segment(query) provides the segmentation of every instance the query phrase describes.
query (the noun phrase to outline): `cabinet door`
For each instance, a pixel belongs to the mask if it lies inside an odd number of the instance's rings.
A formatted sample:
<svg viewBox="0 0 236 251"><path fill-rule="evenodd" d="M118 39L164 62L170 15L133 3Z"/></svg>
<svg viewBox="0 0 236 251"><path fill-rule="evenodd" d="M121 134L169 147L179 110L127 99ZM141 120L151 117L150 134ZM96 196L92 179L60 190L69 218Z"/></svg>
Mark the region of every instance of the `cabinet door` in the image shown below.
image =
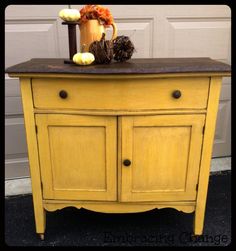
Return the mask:
<svg viewBox="0 0 236 251"><path fill-rule="evenodd" d="M115 117L68 115L53 114L36 114L36 122L38 130L38 142L39 146L40 162L43 190L43 199L50 199L77 200L108 200L113 201L117 199L116 178L116 154L117 150L116 143L117 120Z"/></svg>
<svg viewBox="0 0 236 251"><path fill-rule="evenodd" d="M121 172L121 201L167 201L196 200L196 186L198 182L198 175L200 160L202 142L203 128L205 119L205 115L159 115L157 116L132 116L122 117L120 125L122 129L121 146L122 163ZM127 159L132 163L126 167L123 162Z"/></svg>

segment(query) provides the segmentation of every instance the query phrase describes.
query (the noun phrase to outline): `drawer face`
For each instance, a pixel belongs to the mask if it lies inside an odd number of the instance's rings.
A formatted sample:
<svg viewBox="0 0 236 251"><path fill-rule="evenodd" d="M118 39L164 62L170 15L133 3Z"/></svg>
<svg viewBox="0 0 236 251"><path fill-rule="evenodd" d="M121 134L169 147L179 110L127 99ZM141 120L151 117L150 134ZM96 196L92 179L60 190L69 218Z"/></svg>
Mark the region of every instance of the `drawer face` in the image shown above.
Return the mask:
<svg viewBox="0 0 236 251"><path fill-rule="evenodd" d="M55 79L43 78L36 78L32 79L32 89L35 108L44 109L75 109L88 110L92 109L111 110L142 110L165 109L205 109L207 105L209 86L209 77L179 77L177 78L148 79L143 78L137 79L79 79L59 78ZM181 96L178 98L173 97L173 92L177 90L181 91ZM63 95L60 97L59 93L64 90L67 94L66 99Z"/></svg>

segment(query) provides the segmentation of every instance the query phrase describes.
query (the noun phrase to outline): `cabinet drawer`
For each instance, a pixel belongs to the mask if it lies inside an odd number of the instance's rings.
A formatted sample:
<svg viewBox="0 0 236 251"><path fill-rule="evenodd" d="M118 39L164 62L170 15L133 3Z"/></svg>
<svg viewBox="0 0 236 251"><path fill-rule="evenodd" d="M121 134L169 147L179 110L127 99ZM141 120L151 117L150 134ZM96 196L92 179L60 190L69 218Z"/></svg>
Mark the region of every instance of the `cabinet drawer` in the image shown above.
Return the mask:
<svg viewBox="0 0 236 251"><path fill-rule="evenodd" d="M109 79L78 79L60 78L56 79L42 78L36 78L32 79L32 87L34 103L34 107L41 109L91 109L114 110L141 110L164 109L205 109L207 105L209 85L209 78L205 77L200 77L188 78L186 77L154 79L156 78L127 78L121 79L116 77Z"/></svg>

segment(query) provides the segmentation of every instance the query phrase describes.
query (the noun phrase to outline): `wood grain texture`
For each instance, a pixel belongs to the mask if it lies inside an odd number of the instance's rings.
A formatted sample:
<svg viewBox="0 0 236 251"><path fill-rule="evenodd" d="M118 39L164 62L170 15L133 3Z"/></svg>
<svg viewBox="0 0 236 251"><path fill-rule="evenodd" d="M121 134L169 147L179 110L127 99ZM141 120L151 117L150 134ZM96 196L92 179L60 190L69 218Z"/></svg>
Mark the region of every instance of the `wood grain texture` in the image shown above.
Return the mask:
<svg viewBox="0 0 236 251"><path fill-rule="evenodd" d="M36 225L36 233L44 233L46 225L46 215L45 211L43 207L42 199L41 180L41 175L39 161L39 157L37 140L35 128L35 122L33 110L33 101L31 87L31 80L28 78L21 78L20 82L22 98L23 107L25 124L27 144L28 148L28 156L29 160L32 189L34 208L34 213Z"/></svg>
<svg viewBox="0 0 236 251"><path fill-rule="evenodd" d="M200 77L198 78L154 79L127 79L119 80L111 79L106 81L101 79L91 80L45 79L32 79L32 85L34 104L35 108L42 109L82 109L113 110L154 109L206 109L209 86L209 78ZM181 90L181 97L178 99L174 98L172 95L175 90ZM65 99L60 98L59 93L62 89L68 93L68 97Z"/></svg>
<svg viewBox="0 0 236 251"><path fill-rule="evenodd" d="M38 131L39 149L43 184L45 184L43 194L43 198L52 199L111 200L116 200L116 158L116 117L66 115L40 114L36 114L36 123L38 127Z"/></svg>
<svg viewBox="0 0 236 251"><path fill-rule="evenodd" d="M117 119L117 198L119 202L121 201L122 183L122 116L118 116Z"/></svg>
<svg viewBox="0 0 236 251"><path fill-rule="evenodd" d="M199 185L198 189L196 209L194 223L194 233L197 235L201 235L203 231L205 212L206 202L208 187L210 167L211 158L212 154L212 149L214 137L216 120L220 93L222 78L218 77L219 78L213 77L211 80L210 88L210 92L207 111L206 120L205 130L203 142L203 146L201 160L201 165L199 175Z"/></svg>
<svg viewBox="0 0 236 251"><path fill-rule="evenodd" d="M54 211L62 209L69 206L75 207L79 209L84 208L93 211L97 212L110 213L134 213L147 211L152 210L156 208L158 209L167 208L173 208L179 211L182 211L186 213L190 213L194 212L195 208L195 207L194 203L156 203L158 202L151 204L143 204L113 203L109 203L105 202L101 203L96 203L70 202L66 202L52 203L54 202L46 203L48 202L44 203L44 208L48 211Z"/></svg>
<svg viewBox="0 0 236 251"><path fill-rule="evenodd" d="M122 118L122 160L127 159L131 160L131 166L126 167L122 165L122 186L121 201L167 201L192 200L196 200L196 187L200 159L202 140L202 130L205 120L205 115L161 115L159 116L132 116Z"/></svg>
<svg viewBox="0 0 236 251"><path fill-rule="evenodd" d="M83 110L77 109L78 110L66 109L67 110L59 109L45 109L45 110L34 108L34 112L40 114L49 114L47 113L54 114L59 114L63 113L70 114L86 115L101 116L99 115L106 116L118 116L139 115L147 115L170 114L168 115L175 114L194 114L206 114L207 109L188 109L186 110L182 109L178 110L170 109L157 109L159 110L154 109L150 110L151 109L140 109L122 110L116 109L118 110L112 110L108 109L104 110L90 109Z"/></svg>

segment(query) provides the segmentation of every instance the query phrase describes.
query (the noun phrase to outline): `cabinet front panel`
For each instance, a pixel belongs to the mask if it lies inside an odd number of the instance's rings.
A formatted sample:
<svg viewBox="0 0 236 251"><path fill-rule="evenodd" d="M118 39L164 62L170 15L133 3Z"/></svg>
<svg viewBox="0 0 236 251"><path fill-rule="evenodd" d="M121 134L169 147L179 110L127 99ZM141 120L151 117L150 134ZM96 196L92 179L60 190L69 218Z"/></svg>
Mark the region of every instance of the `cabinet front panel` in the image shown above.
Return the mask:
<svg viewBox="0 0 236 251"><path fill-rule="evenodd" d="M160 192L177 191L185 191L186 181L186 175L188 163L187 164L191 132L191 128L187 126L170 127L166 126L161 127L134 127L133 132L133 156L132 160L134 168L132 168L132 192L140 192L156 191ZM175 177L177 173L179 177Z"/></svg>
<svg viewBox="0 0 236 251"><path fill-rule="evenodd" d="M167 109L205 109L207 105L209 85L209 78L205 77L179 77L177 78L147 79L143 78L125 79L118 79L114 78L110 79L49 79L32 79L32 88L35 108L42 109L74 109L89 110L93 109L110 110L131 110L129 109L140 110ZM66 91L67 97L60 97L60 91ZM177 90L177 96L174 95ZM178 96L179 92L181 96Z"/></svg>
<svg viewBox="0 0 236 251"><path fill-rule="evenodd" d="M64 126L48 126L48 132L50 148L50 154L53 164L52 174L53 180L53 186L55 190L77 189L84 190L90 190L88 189L106 191L106 185L105 177L106 169L105 146L105 127L88 127L70 126L72 127Z"/></svg>
<svg viewBox="0 0 236 251"><path fill-rule="evenodd" d="M71 115L49 115L36 115L36 122L38 126L38 135L40 159L40 164L43 183L43 196L47 199L66 199L89 200L116 200L116 118L112 117L98 117Z"/></svg>
<svg viewBox="0 0 236 251"><path fill-rule="evenodd" d="M122 178L121 201L162 201L195 200L196 196L196 187L198 180L198 174L200 159L202 140L202 130L205 118L205 115L161 115L159 116L148 116L126 117L122 117L122 161L128 158L131 162L130 166L122 165Z"/></svg>

